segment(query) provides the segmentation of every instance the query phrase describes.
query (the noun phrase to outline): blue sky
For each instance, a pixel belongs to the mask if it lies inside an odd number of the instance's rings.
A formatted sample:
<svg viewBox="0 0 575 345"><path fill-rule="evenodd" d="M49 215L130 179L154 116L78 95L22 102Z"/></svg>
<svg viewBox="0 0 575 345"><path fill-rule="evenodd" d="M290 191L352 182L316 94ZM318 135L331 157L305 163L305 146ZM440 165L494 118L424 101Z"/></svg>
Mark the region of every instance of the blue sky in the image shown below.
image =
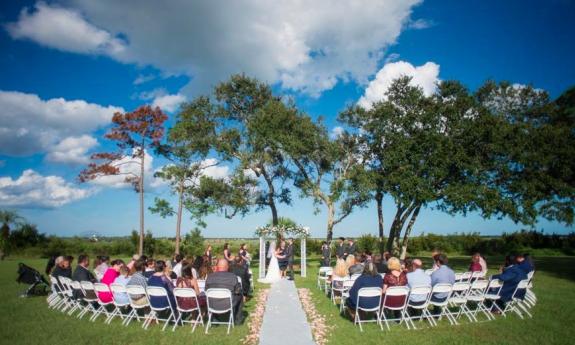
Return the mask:
<svg viewBox="0 0 575 345"><path fill-rule="evenodd" d="M426 92L433 92L433 84L439 80L458 79L473 90L487 79L504 80L545 89L554 97L575 84L574 45L575 2L567 1L364 1L333 3L322 1L304 4L241 1L218 3L221 1L173 1L163 6L156 1L68 0L64 1L3 1L0 5L0 189L0 207L16 209L43 232L61 235L85 234L93 231L107 235L124 235L138 227L137 195L116 179L81 186L74 181L90 153L111 148L102 137L113 111L130 110L144 103L158 104L173 117L179 102L210 91L210 87L233 73L244 72L273 84L276 91L294 95L300 107L314 117L323 116L328 129L337 128L337 112L360 99L373 101L392 77L410 74ZM444 233L478 231L487 235L524 228L506 219L484 220L476 214L450 216L428 208L421 213L414 232ZM210 215L204 236L252 236L254 229L270 219L268 210L231 220ZM326 213L313 214L311 201L296 199L292 207L281 205L279 213L311 228L313 236L325 236ZM378 232L374 206L358 210L336 227L335 235L352 236ZM165 220L147 213L146 224L158 237L173 234L174 219ZM536 229L560 233L573 232L573 227L541 220ZM169 191L150 178L147 205L157 196L169 197ZM394 214L393 202L385 200L385 216L388 221ZM157 169L166 163L156 157L149 171ZM183 228L189 229L192 223L186 220Z"/></svg>

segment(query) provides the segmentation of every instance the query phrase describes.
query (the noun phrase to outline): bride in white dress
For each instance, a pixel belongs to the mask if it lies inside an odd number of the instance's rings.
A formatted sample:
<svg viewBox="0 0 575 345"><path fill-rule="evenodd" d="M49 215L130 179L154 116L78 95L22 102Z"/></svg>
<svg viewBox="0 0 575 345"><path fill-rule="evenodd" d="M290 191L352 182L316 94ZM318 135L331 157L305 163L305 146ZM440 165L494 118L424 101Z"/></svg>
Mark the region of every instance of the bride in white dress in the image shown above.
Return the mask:
<svg viewBox="0 0 575 345"><path fill-rule="evenodd" d="M265 279L260 279L259 282L264 283L270 283L276 282L281 280L281 272L279 266L278 260L276 256L276 245L275 241L271 241L267 256L270 260L267 271Z"/></svg>

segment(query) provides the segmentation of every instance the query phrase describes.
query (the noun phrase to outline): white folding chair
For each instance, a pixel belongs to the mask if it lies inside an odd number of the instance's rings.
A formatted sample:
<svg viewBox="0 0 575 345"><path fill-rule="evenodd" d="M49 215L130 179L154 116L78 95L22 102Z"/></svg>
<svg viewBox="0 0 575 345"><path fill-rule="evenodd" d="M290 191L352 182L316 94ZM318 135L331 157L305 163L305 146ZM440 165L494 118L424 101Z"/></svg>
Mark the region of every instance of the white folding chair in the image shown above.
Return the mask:
<svg viewBox="0 0 575 345"><path fill-rule="evenodd" d="M462 279L463 273L455 273L455 281L458 282L462 281Z"/></svg>
<svg viewBox="0 0 575 345"><path fill-rule="evenodd" d="M425 274L430 275L435 271L432 269L426 269L424 272Z"/></svg>
<svg viewBox="0 0 575 345"><path fill-rule="evenodd" d="M238 276L236 277L238 282L240 284L240 288L243 296L243 283L241 277Z"/></svg>
<svg viewBox="0 0 575 345"><path fill-rule="evenodd" d="M130 307L129 297L125 286L117 283L113 283L109 286L112 293L113 299L113 303L115 307L113 311L110 315L106 321L109 325L112 320L115 316L120 316L121 319L124 320L124 313L121 311L128 309L129 305ZM121 297L123 294L128 300L122 301Z"/></svg>
<svg viewBox="0 0 575 345"><path fill-rule="evenodd" d="M199 292L205 292L205 287L206 281L204 280L197 280L199 290L201 291Z"/></svg>
<svg viewBox="0 0 575 345"><path fill-rule="evenodd" d="M234 327L234 317L232 297L231 291L227 289L219 289L213 288L206 291L207 306L208 312L208 320L205 331L207 335L208 331L212 324L223 324L228 325L227 334L229 334L231 328ZM212 321L212 315L215 314L221 315L226 313L230 314L228 322ZM228 301L229 305L229 308L217 309L214 306L214 300Z"/></svg>
<svg viewBox="0 0 575 345"><path fill-rule="evenodd" d="M54 309L58 310L62 309L66 307L68 302L67 299L66 295L60 283L56 277L50 276L51 283L53 291L57 294L56 295L52 300L52 303L54 303L49 306Z"/></svg>
<svg viewBox="0 0 575 345"><path fill-rule="evenodd" d="M524 301L523 301L526 306L530 308L534 307L537 301L537 298L535 294L532 289L533 289L533 283L534 271L532 271L528 273L527 278L529 282L527 288L525 295Z"/></svg>
<svg viewBox="0 0 575 345"><path fill-rule="evenodd" d="M92 282L88 281L81 281L80 284L82 288L83 294L83 298L86 305L84 309L81 313L76 316L79 318L83 318L83 316L89 312L93 313L90 318L97 313L97 309L94 305L98 305L98 301L97 294L95 290Z"/></svg>
<svg viewBox="0 0 575 345"><path fill-rule="evenodd" d="M439 321L444 315L449 321L451 325L456 324L456 322L452 315L448 312L447 307L449 302L449 298L452 290L452 285L446 283L436 284L436 285L432 287L432 295L429 301L429 305L435 308L440 308L441 312L439 315ZM438 298L437 295L440 294L445 297ZM434 323L437 324L434 319Z"/></svg>
<svg viewBox="0 0 575 345"><path fill-rule="evenodd" d="M410 291L409 297L407 303L406 312L407 310L406 316L407 314L406 322L410 322L413 329L417 329L413 321L415 319L419 319L421 322L425 317L432 327L434 325L432 317L428 310L429 302L430 297L431 299L431 292L432 290L431 286L414 286ZM409 316L409 310L410 308L414 310L418 310L420 312L420 316ZM418 296L421 302L414 302L410 299L414 296Z"/></svg>
<svg viewBox="0 0 575 345"><path fill-rule="evenodd" d="M98 317L98 316L102 314L106 315L106 320L110 317L110 313L107 308L109 306L114 306L113 302L113 298L109 301L103 301L101 297L101 293L111 293L109 286L103 283L94 283L93 286L96 293L97 299L98 299L99 307L94 314L90 319L93 323Z"/></svg>
<svg viewBox="0 0 575 345"><path fill-rule="evenodd" d="M145 311L150 308L149 299L146 290L143 286L137 285L126 285L126 291L130 299L130 306L132 308L122 323L127 326L135 317L140 322L140 315L137 313L140 311ZM149 314L145 313L143 316L146 321ZM146 325L142 324L142 329Z"/></svg>
<svg viewBox="0 0 575 345"><path fill-rule="evenodd" d="M390 330L389 321L400 321L400 324L405 321L406 326L409 330L411 326L408 321L405 320L409 318L408 314L407 316L406 308L410 289L406 286L394 286L387 289L384 295L383 302L380 313L379 319L384 321L388 330ZM399 311L401 317L395 318L388 318L384 310L389 310L394 312ZM391 296L395 300L401 298L403 302L399 305L395 305L390 298Z"/></svg>
<svg viewBox="0 0 575 345"><path fill-rule="evenodd" d="M159 323L163 320L164 324L162 330L163 332L171 320L175 320L176 318L173 311L174 309L171 302L168 294L165 288L161 287L153 286L149 286L145 289L149 298L150 306L151 311L144 322L144 329L147 329L153 320ZM163 299L167 300L167 305L164 306L154 305L154 298ZM160 314L164 312L167 313L167 318L161 318Z"/></svg>
<svg viewBox="0 0 575 345"><path fill-rule="evenodd" d="M493 314L492 309L495 308L505 316L502 309L497 305L497 301L500 300L500 293L502 286L502 282L497 279L491 279L485 291L483 304L481 304L481 308L485 310L489 315L491 320L495 320L495 316ZM491 306L487 308L486 302L491 301Z"/></svg>
<svg viewBox="0 0 575 345"><path fill-rule="evenodd" d="M354 274L350 276L350 280L354 281L361 276L361 273L357 273L355 274Z"/></svg>
<svg viewBox="0 0 575 345"><path fill-rule="evenodd" d="M172 330L174 331L176 327L180 322L193 324L192 333L194 332L198 324L204 325L202 316L199 304L195 290L191 288L174 288L174 294L175 298L177 307L179 314ZM184 307L181 303L181 301L187 299L194 301L196 306L195 308ZM183 319L183 314L189 312L191 319L187 320ZM197 317L193 320L193 313L197 311Z"/></svg>
<svg viewBox="0 0 575 345"><path fill-rule="evenodd" d="M346 307L346 301L348 297L349 299L349 291L352 287L354 283L354 281L347 279L343 281L343 290L340 303L340 313L343 313Z"/></svg>
<svg viewBox="0 0 575 345"><path fill-rule="evenodd" d="M452 324L458 325L458 320L461 314L465 314L469 321L473 321L466 306L467 302L467 296L471 286L468 282L460 282L455 283L452 287L451 292L449 296L448 302L448 306L452 307L457 308L457 312L453 311L448 311L448 313L451 317L450 321L453 321Z"/></svg>
<svg viewBox="0 0 575 345"><path fill-rule="evenodd" d="M331 267L320 267L318 272L317 281L317 285L318 289L323 290L326 279L327 281L328 276L332 274L333 270Z"/></svg>
<svg viewBox="0 0 575 345"><path fill-rule="evenodd" d="M470 282L472 276L472 272L468 271L461 274L461 280L459 281L466 282Z"/></svg>
<svg viewBox="0 0 575 345"><path fill-rule="evenodd" d="M84 293L82 288L80 282L70 280L68 283L72 290L73 298L75 302L75 310L79 310L81 312L76 316L79 316L85 309L86 308L84 300ZM73 312L69 312L70 316Z"/></svg>
<svg viewBox="0 0 575 345"><path fill-rule="evenodd" d="M382 328L381 321L379 317L379 313L381 304L382 293L382 289L378 287L367 287L359 289L357 298L356 303L356 307L354 320L354 324L358 324L361 332L363 332L362 323L375 322ZM361 306L362 299L370 299L378 301L375 307L370 308L366 308ZM375 313L375 319L367 320L361 320L360 315L360 311L367 313Z"/></svg>
<svg viewBox="0 0 575 345"><path fill-rule="evenodd" d="M529 282L528 278L520 281L517 286L512 296L512 299L506 305L504 311L505 313L513 311L523 320L523 311L530 317L532 317L531 313L529 312L527 307L523 304L524 295L526 292Z"/></svg>
<svg viewBox="0 0 575 345"><path fill-rule="evenodd" d="M332 276L331 283L331 299L334 305L336 305L336 293L338 293L340 298L340 304L342 300L342 295L345 290L343 284L346 279L341 277L336 276Z"/></svg>
<svg viewBox="0 0 575 345"><path fill-rule="evenodd" d="M474 271L476 272L472 272L471 279L471 281L474 281L480 279L484 279L486 274L486 272L480 271Z"/></svg>
<svg viewBox="0 0 575 345"><path fill-rule="evenodd" d="M74 291L72 285L72 280L69 278L61 276L59 279L61 284L59 285L62 287L64 295L67 301L67 309L67 314L71 316L74 312L82 307L74 297Z"/></svg>
<svg viewBox="0 0 575 345"><path fill-rule="evenodd" d="M486 290L488 286L489 282L485 280L476 280L471 283L469 291L467 295L467 301L470 302L475 303L475 309L472 309L466 306L466 310L476 323L477 321L478 323L477 314L480 311L484 313L488 320L491 320L491 316L484 307L485 295Z"/></svg>
<svg viewBox="0 0 575 345"><path fill-rule="evenodd" d="M47 298L48 306L50 308L54 308L61 302L61 298L59 294L59 289L57 279L50 275L49 277L50 279L50 293Z"/></svg>

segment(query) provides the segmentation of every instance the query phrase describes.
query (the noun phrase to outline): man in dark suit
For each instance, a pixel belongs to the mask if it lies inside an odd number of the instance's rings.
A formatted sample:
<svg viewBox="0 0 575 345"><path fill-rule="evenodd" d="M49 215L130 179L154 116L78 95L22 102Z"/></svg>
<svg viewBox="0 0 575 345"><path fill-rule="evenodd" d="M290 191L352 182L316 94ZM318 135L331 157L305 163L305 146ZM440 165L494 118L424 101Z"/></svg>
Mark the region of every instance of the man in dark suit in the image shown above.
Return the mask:
<svg viewBox="0 0 575 345"><path fill-rule="evenodd" d="M505 309L505 304L512 300L513 294L518 285L521 280L527 279L527 275L523 269L517 263L516 259L514 259L515 264L513 264L503 269L501 273L492 276L492 279L498 279L503 282L500 292L500 298L497 302L501 309ZM525 291L518 292L518 297L523 297Z"/></svg>
<svg viewBox="0 0 575 345"><path fill-rule="evenodd" d="M294 256L294 243L293 238L289 238L291 239L288 239L288 244L286 248L285 254L288 264L289 276L288 280L294 280L294 272L293 268Z"/></svg>
<svg viewBox="0 0 575 345"><path fill-rule="evenodd" d="M246 262L242 256L239 255L233 259L232 263L231 272L238 276L242 280L243 294L244 296L248 296L250 289L250 278L249 269Z"/></svg>
<svg viewBox="0 0 575 345"><path fill-rule="evenodd" d="M229 271L229 262L225 259L219 259L215 268L215 271L207 276L205 287L206 291L213 288L229 289L232 294L232 307L234 315L234 323L239 324L243 323L243 299L241 286L235 274ZM226 309L230 307L228 301L219 299L214 299L209 302L214 309Z"/></svg>
<svg viewBox="0 0 575 345"><path fill-rule="evenodd" d="M347 254L348 255L350 255L355 256L355 255L357 252L356 244L352 238L348 238L347 243L348 241Z"/></svg>
<svg viewBox="0 0 575 345"><path fill-rule="evenodd" d="M324 267L329 267L330 265L330 254L331 256L330 250L331 252L330 247L327 242L323 241L321 249L322 257L321 265Z"/></svg>
<svg viewBox="0 0 575 345"><path fill-rule="evenodd" d="M342 237L340 237L336 248L336 256L338 259L342 259L345 260L347 256L347 249L344 242L346 240Z"/></svg>
<svg viewBox="0 0 575 345"><path fill-rule="evenodd" d="M97 281L93 273L88 269L89 265L89 258L87 254L83 254L78 257L78 264L72 276L72 280L80 282L84 281L95 282ZM74 298L79 298L83 297L81 290L74 290Z"/></svg>

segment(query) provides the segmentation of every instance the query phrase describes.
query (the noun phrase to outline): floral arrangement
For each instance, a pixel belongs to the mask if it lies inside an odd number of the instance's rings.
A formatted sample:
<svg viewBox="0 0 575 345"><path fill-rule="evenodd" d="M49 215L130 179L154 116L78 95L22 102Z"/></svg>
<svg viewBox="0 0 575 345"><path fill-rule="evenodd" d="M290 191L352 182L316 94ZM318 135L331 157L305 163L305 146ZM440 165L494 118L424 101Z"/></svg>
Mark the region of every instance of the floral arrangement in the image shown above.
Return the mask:
<svg viewBox="0 0 575 345"><path fill-rule="evenodd" d="M264 289L259 292L256 299L256 305L253 312L250 313L250 317L248 325L249 332L246 336L242 341L243 344L248 345L257 345L259 341L259 336L264 315L266 302L269 294L270 289Z"/></svg>
<svg viewBox="0 0 575 345"><path fill-rule="evenodd" d="M327 326L326 320L325 316L319 313L316 308L312 300L311 294L309 289L301 288L298 291L299 297L308 320L310 324L313 336L317 345L325 345L328 341L327 336L329 332L333 326Z"/></svg>
<svg viewBox="0 0 575 345"><path fill-rule="evenodd" d="M264 236L275 236L280 235L285 236L287 235L303 237L308 237L310 233L309 232L309 228L296 225L297 226L288 226L279 224L281 225L276 225L278 226L269 225L257 228L255 233L257 237Z"/></svg>

